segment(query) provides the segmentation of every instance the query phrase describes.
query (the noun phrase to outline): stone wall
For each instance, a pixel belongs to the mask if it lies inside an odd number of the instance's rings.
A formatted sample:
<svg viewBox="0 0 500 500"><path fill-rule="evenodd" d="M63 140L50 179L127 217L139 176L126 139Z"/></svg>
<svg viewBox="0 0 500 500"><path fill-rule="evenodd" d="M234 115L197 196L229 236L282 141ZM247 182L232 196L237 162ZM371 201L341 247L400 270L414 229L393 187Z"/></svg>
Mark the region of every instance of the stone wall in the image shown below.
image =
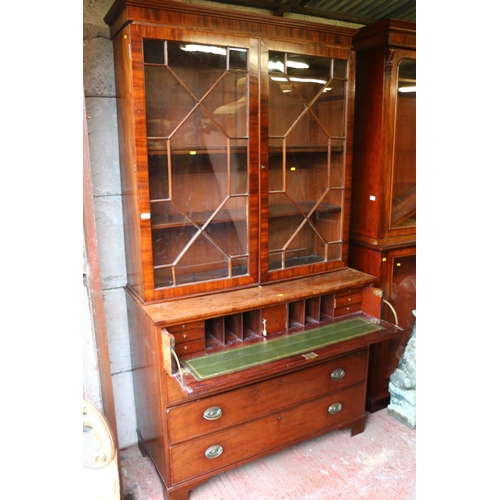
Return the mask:
<svg viewBox="0 0 500 500"><path fill-rule="evenodd" d="M99 260L105 308L106 322L118 435L118 446L123 449L137 442L128 330L125 299L126 274L120 180L115 89L112 43L110 39L109 30L103 19L114 0L83 0L83 79L88 131L97 236L99 249ZM91 387L96 382L89 379L88 383Z"/></svg>

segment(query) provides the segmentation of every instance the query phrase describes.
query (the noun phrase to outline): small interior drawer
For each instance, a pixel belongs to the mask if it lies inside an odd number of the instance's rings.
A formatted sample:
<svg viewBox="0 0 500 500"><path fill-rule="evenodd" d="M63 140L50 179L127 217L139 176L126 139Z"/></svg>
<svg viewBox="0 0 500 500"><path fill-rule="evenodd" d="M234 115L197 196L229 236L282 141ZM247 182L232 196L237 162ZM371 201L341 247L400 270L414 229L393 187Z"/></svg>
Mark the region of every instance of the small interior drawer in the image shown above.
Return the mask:
<svg viewBox="0 0 500 500"><path fill-rule="evenodd" d="M166 328L169 333L173 334L191 329L204 328L204 322L205 321L201 320L199 321L169 326Z"/></svg>
<svg viewBox="0 0 500 500"><path fill-rule="evenodd" d="M202 339L176 344L175 348L175 352L176 352L178 356L181 356L194 353L205 350L206 345L205 344L205 340L203 337Z"/></svg>
<svg viewBox="0 0 500 500"><path fill-rule="evenodd" d="M336 292L335 294L336 298L337 298L349 295L357 294L361 294L363 289L364 288L358 287L356 288L349 288L342 290Z"/></svg>
<svg viewBox="0 0 500 500"><path fill-rule="evenodd" d="M335 308L340 308L362 302L362 292L357 292L359 293L355 293L347 295L343 295L339 297L336 297L335 304Z"/></svg>
<svg viewBox="0 0 500 500"><path fill-rule="evenodd" d="M335 309L335 317L337 318L345 315L350 314L361 311L361 303L356 303L351 305Z"/></svg>
<svg viewBox="0 0 500 500"><path fill-rule="evenodd" d="M176 345L201 339L204 339L205 335L205 330L204 326L200 326L202 327L198 327L177 332L168 331L174 335Z"/></svg>

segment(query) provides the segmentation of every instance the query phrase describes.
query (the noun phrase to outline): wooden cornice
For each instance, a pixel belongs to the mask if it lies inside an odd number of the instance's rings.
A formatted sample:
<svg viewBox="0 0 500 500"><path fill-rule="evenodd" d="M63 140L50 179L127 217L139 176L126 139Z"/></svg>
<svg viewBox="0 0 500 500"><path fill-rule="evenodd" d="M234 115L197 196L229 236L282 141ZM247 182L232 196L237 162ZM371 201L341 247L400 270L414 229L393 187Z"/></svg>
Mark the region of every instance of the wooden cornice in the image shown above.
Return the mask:
<svg viewBox="0 0 500 500"><path fill-rule="evenodd" d="M357 33L358 29L331 24L278 17L272 15L258 14L241 10L217 8L211 6L207 7L170 0L116 0L104 18L105 23L111 28L112 37L126 25L134 21L141 21L139 13L145 9L152 9L167 13L171 12L202 17L216 17L223 20L253 23L278 27L292 27L297 29L314 30L333 33L352 37Z"/></svg>

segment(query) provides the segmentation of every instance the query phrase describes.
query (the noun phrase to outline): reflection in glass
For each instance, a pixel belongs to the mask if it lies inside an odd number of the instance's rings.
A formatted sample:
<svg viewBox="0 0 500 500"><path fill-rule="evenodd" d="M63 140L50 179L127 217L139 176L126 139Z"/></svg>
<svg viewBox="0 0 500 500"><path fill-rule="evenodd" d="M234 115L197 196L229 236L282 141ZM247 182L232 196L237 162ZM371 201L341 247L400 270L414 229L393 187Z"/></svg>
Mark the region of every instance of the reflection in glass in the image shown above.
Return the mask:
<svg viewBox="0 0 500 500"><path fill-rule="evenodd" d="M395 135L392 196L391 229L416 226L416 61L411 59L402 59L398 68Z"/></svg>

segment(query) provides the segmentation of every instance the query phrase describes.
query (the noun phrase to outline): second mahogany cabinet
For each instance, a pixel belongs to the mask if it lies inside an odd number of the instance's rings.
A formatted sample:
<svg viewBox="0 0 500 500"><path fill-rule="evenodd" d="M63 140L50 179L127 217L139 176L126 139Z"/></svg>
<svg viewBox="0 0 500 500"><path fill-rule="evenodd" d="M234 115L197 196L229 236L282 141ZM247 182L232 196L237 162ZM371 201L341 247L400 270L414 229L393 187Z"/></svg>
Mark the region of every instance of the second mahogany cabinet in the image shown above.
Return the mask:
<svg viewBox="0 0 500 500"><path fill-rule="evenodd" d="M385 20L361 29L352 40L357 54L354 146L349 265L378 277L375 285L383 289L386 302L383 318L399 324L403 331L400 338L371 346L367 405L367 410L376 411L388 405L390 397L388 390L389 377L397 367L399 359L411 334L415 318L412 312L416 306L416 23L392 20Z"/></svg>

